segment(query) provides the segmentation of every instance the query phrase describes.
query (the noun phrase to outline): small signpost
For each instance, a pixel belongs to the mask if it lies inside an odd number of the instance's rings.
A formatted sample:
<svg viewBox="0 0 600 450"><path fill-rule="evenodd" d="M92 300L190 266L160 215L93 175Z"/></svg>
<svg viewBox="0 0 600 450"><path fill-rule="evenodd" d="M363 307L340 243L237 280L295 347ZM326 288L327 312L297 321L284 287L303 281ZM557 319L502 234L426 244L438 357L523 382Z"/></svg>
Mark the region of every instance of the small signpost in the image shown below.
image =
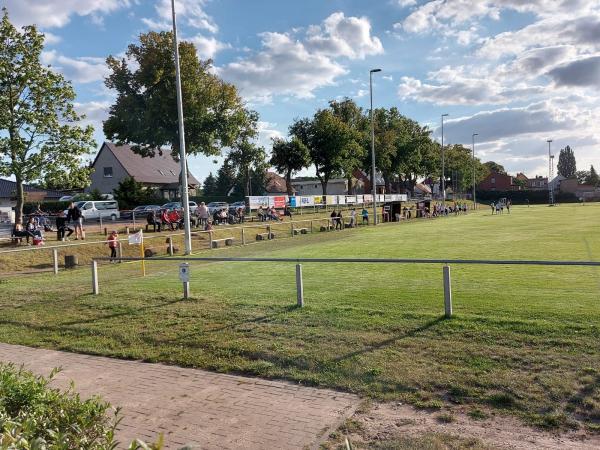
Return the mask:
<svg viewBox="0 0 600 450"><path fill-rule="evenodd" d="M184 299L188 299L189 297L189 272L190 268L189 263L181 263L179 266L179 277L183 284L183 287Z"/></svg>

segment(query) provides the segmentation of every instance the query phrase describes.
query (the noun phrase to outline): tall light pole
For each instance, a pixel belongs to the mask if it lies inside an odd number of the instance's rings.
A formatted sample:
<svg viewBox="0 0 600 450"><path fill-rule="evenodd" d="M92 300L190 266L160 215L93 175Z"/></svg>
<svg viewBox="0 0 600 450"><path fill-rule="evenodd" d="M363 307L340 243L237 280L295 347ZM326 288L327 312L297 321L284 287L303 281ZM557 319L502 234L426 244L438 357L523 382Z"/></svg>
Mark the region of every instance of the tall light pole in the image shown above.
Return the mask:
<svg viewBox="0 0 600 450"><path fill-rule="evenodd" d="M441 115L441 142L442 164L442 175L441 179L442 199L442 203L445 208L445 198L446 194L445 189L445 160L444 137L444 117L449 115L446 113Z"/></svg>
<svg viewBox="0 0 600 450"><path fill-rule="evenodd" d="M548 141L547 139L548 147L549 166L548 177L548 183L549 199L549 203L551 206L554 204L553 199L553 191L551 186L552 166L552 161L553 157L551 153L551 143L554 141L550 139Z"/></svg>
<svg viewBox="0 0 600 450"><path fill-rule="evenodd" d="M174 54L176 74L176 87L179 131L180 171L180 178L182 197L182 205L184 213L184 229L185 255L190 255L192 251L191 244L191 238L190 221L187 166L185 144L184 125L182 101L181 80L180 72L179 55L176 22L175 4L173 0L171 0L173 29L174 50Z"/></svg>
<svg viewBox="0 0 600 450"><path fill-rule="evenodd" d="M478 136L478 133L473 133L472 136L472 156L473 188L473 207L475 210L476 206L476 189L475 168L475 136Z"/></svg>
<svg viewBox="0 0 600 450"><path fill-rule="evenodd" d="M371 179L373 200L373 224L376 225L377 223L377 203L376 180L375 151L374 121L373 112L373 98L372 79L373 73L381 72L381 69L373 69L369 71L370 81L370 110L371 132L371 148L372 170L372 175Z"/></svg>

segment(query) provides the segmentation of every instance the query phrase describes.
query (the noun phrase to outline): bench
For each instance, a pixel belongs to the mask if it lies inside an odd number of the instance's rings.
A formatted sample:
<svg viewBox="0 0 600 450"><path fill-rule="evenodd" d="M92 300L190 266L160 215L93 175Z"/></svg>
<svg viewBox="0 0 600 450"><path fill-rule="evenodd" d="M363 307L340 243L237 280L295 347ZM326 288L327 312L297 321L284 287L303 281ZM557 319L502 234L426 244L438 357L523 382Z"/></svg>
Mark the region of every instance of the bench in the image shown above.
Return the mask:
<svg viewBox="0 0 600 450"><path fill-rule="evenodd" d="M302 234L306 234L308 233L308 229L306 228L294 228L293 230L293 234L296 235Z"/></svg>
<svg viewBox="0 0 600 450"><path fill-rule="evenodd" d="M223 244L225 244L225 246L232 246L234 242L234 238L233 237L229 237L227 238L217 239L213 239L212 242L212 248L217 248L221 246Z"/></svg>
<svg viewBox="0 0 600 450"><path fill-rule="evenodd" d="M275 234L271 232L272 233L265 232L267 233L258 233L256 236L256 240L259 241L273 239L275 238Z"/></svg>

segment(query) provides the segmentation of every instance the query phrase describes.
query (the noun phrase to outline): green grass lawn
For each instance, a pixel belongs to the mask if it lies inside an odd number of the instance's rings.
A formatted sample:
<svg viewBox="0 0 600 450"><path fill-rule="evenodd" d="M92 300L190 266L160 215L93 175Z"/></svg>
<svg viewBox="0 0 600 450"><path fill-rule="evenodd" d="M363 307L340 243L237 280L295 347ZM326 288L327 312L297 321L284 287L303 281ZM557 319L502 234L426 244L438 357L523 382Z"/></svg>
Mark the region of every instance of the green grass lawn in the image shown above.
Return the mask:
<svg viewBox="0 0 600 450"><path fill-rule="evenodd" d="M90 296L90 269L62 273L57 277L42 275L5 279L0 285L0 340L5 342L175 364L298 381L305 384L333 387L381 399L392 399L432 408L458 403L463 409L481 409L518 415L529 423L551 428L583 426L597 433L600 422L600 269L587 267L452 266L455 317L443 320L442 265L304 264L305 309L295 308L294 263L193 263L192 268L192 300L182 301L177 262L148 262L148 277L140 278L139 262L100 266L100 296ZM529 259L600 260L600 206L514 207L512 215L490 216L487 210L463 216L325 233L202 253L222 256Z"/></svg>

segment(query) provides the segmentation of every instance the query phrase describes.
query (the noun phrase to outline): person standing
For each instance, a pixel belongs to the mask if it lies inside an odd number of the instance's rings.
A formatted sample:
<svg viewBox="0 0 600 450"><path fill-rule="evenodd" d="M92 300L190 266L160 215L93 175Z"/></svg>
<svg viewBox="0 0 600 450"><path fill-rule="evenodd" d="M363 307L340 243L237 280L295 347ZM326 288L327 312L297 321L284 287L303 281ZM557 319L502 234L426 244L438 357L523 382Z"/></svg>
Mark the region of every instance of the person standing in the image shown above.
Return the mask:
<svg viewBox="0 0 600 450"><path fill-rule="evenodd" d="M356 226L356 212L355 208L352 208L350 215L350 222L349 224L350 228L355 228Z"/></svg>
<svg viewBox="0 0 600 450"><path fill-rule="evenodd" d="M493 201L490 206L491 206L492 214L493 216L495 211L496 206L495 205Z"/></svg>
<svg viewBox="0 0 600 450"><path fill-rule="evenodd" d="M507 200L506 205L507 213L510 214L510 210L511 202L510 200Z"/></svg>
<svg viewBox="0 0 600 450"><path fill-rule="evenodd" d="M336 219L336 230L337 230L339 226L339 230L343 230L343 221L342 210L340 209L337 214Z"/></svg>
<svg viewBox="0 0 600 450"><path fill-rule="evenodd" d="M362 217L362 220L363 226L366 222L366 225L369 225L369 215L368 211L364 206L361 213Z"/></svg>
<svg viewBox="0 0 600 450"><path fill-rule="evenodd" d="M206 225L207 222L209 217L209 212L207 207L205 204L205 202L201 202L201 203L196 212L197 216L198 216L200 225Z"/></svg>
<svg viewBox="0 0 600 450"><path fill-rule="evenodd" d="M118 234L116 230L112 230L110 234L107 239L107 243L111 252L110 255L110 261L111 263L115 262L115 260L117 256L117 251L116 251L118 244Z"/></svg>
<svg viewBox="0 0 600 450"><path fill-rule="evenodd" d="M75 230L75 236L76 234L75 240L84 239L83 222L83 217L82 213L80 209L76 203L71 203L69 210L68 208L67 221L69 222L73 221Z"/></svg>

